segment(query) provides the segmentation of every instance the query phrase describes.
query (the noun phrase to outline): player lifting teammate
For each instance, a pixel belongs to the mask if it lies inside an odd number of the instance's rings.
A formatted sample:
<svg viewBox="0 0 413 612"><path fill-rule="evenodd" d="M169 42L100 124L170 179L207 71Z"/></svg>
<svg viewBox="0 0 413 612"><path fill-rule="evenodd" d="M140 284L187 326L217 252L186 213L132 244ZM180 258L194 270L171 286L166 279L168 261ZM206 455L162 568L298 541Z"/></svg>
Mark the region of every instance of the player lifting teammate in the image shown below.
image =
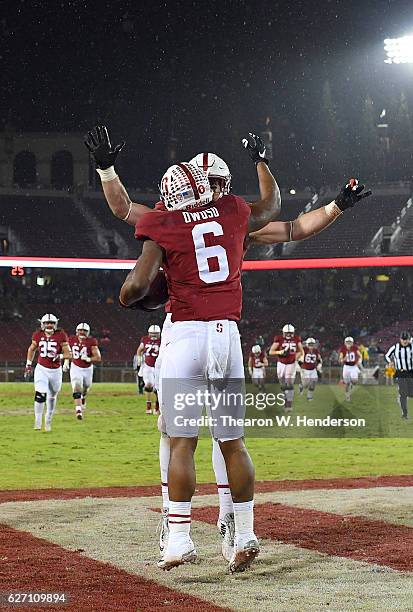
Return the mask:
<svg viewBox="0 0 413 612"><path fill-rule="evenodd" d="M245 143L257 166L261 190L267 195L251 207L238 196L224 196L217 202L212 202L212 193L206 175L199 169L184 163L171 167L163 177L161 187L165 206L169 211L166 232L162 212L145 215L137 225L136 236L145 241L142 255L125 281L120 294L121 303L129 306L145 296L161 264L167 272L173 324L170 343L165 352L161 368L162 384L168 376L183 383L196 380L202 390L214 380L243 379L243 365L239 334L236 323L240 316L241 304L240 271L246 234L263 226L280 211L279 190L264 158L265 150L259 138L251 136L252 143ZM190 511L195 479L193 457L199 428L190 421L180 428L174 419L174 396L162 396L162 408L171 442L171 456L169 465L170 531L167 547L159 567L167 569L195 559L196 555L190 535ZM258 553L259 547L253 531L253 493L254 477L252 463L244 445L242 428L237 426L223 435L222 424L213 425L213 435L218 439L225 458L234 505L235 523L235 547L229 566L232 573L247 568ZM195 412L203 410L197 405Z"/></svg>
<svg viewBox="0 0 413 612"><path fill-rule="evenodd" d="M159 415L159 405L156 392L155 379L155 369L161 342L161 328L157 325L151 325L148 329L148 334L142 337L137 351L138 361L140 360L140 374L143 378L145 387L144 388L146 395L146 414L152 414L152 400L156 404L153 413Z"/></svg>
<svg viewBox="0 0 413 612"><path fill-rule="evenodd" d="M57 316L47 312L40 320L40 329L33 333L32 340L27 352L26 366L24 375L27 380L32 373L34 355L38 352L38 358L34 373L34 384L35 388L34 409L35 419L34 430L42 430L44 409L46 404L46 411L44 425L44 430L50 433L52 426L52 419L56 407L57 397L62 385L62 371L69 371L70 352L67 335L63 330L57 327L58 323ZM63 354L64 361L62 369L60 355Z"/></svg>
<svg viewBox="0 0 413 612"><path fill-rule="evenodd" d="M83 411L86 407L86 396L92 386L93 378L93 364L101 362L101 356L96 338L90 336L90 327L88 323L82 322L77 325L75 335L69 337L69 343L72 356L72 361L70 369L70 377L75 407L76 416L78 420L83 420Z"/></svg>

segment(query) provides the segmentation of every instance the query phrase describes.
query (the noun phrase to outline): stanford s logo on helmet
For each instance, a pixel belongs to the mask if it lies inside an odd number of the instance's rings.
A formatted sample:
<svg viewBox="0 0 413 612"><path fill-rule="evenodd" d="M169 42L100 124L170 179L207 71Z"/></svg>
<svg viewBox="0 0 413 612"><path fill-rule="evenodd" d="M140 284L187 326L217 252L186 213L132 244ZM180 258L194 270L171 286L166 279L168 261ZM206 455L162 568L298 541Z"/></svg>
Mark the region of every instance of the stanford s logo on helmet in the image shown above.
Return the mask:
<svg viewBox="0 0 413 612"><path fill-rule="evenodd" d="M41 319L39 320L41 325L41 329L44 331L49 330L56 330L57 328L58 322L58 318L54 315L50 313L46 313L48 314L43 315Z"/></svg>
<svg viewBox="0 0 413 612"><path fill-rule="evenodd" d="M207 175L203 170L186 162L182 162L171 166L162 177L160 187L161 198L167 210L183 210L193 208L197 208L211 202L213 196Z"/></svg>
<svg viewBox="0 0 413 612"><path fill-rule="evenodd" d="M200 168L206 173L211 184L211 179L219 179L221 186L221 193L220 198L222 195L226 195L230 192L231 176L230 171L228 166L224 160L213 153L199 153L188 162L193 166Z"/></svg>
<svg viewBox="0 0 413 612"><path fill-rule="evenodd" d="M286 324L282 329L283 336L286 338L291 338L294 336L295 330L294 326L290 324Z"/></svg>
<svg viewBox="0 0 413 612"><path fill-rule="evenodd" d="M86 323L82 322L84 323L79 323L76 328L76 334L81 336L85 336L85 337L89 336L90 332L90 326Z"/></svg>
<svg viewBox="0 0 413 612"><path fill-rule="evenodd" d="M157 339L160 337L161 331L160 327L157 325L152 324L148 329L148 334L151 339Z"/></svg>

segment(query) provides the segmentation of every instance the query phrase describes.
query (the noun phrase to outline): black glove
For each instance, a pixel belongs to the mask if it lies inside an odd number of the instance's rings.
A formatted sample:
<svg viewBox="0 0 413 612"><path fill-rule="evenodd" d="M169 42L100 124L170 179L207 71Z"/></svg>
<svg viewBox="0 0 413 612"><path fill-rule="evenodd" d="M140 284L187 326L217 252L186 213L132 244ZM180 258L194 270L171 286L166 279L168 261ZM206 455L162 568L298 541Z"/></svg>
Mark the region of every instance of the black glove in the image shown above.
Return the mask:
<svg viewBox="0 0 413 612"><path fill-rule="evenodd" d="M365 185L358 185L358 179L352 178L341 190L335 199L335 203L340 209L342 211L352 207L362 199L371 195L373 191L369 190L363 192Z"/></svg>
<svg viewBox="0 0 413 612"><path fill-rule="evenodd" d="M125 145L124 141L113 148L111 144L106 126L96 126L93 130L89 131L86 139L84 143L87 148L94 158L97 168L104 170L114 165L118 155Z"/></svg>
<svg viewBox="0 0 413 612"><path fill-rule="evenodd" d="M249 139L245 138L242 141L243 146L247 151L253 162L256 164L261 161L266 163L268 166L268 160L265 156L266 152L266 148L261 138L253 133L249 133L249 136L252 143L250 143Z"/></svg>

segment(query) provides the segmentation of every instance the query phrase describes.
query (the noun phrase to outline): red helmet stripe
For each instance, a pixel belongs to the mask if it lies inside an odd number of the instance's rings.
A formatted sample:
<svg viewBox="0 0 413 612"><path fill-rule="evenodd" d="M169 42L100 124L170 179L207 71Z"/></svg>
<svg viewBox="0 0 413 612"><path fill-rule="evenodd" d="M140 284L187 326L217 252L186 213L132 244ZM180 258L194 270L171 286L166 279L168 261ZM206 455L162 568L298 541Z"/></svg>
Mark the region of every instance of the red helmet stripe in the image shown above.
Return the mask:
<svg viewBox="0 0 413 612"><path fill-rule="evenodd" d="M206 173L208 169L208 153L203 153L203 169Z"/></svg>
<svg viewBox="0 0 413 612"><path fill-rule="evenodd" d="M192 174L188 168L183 164L179 163L180 164L177 164L184 172L188 178L191 186L193 190L195 199L197 201L201 200L200 199L198 188L196 184L195 180Z"/></svg>

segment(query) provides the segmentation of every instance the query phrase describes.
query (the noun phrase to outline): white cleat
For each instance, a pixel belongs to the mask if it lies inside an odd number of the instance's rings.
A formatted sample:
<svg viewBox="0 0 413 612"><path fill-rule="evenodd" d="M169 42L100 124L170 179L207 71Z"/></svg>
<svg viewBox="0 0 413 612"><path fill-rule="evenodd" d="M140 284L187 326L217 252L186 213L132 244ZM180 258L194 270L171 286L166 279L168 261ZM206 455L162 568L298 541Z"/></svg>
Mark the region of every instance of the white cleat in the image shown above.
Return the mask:
<svg viewBox="0 0 413 612"><path fill-rule="evenodd" d="M166 548L168 543L169 531L169 512L167 508L162 509L162 516L160 528L159 545L161 556Z"/></svg>
<svg viewBox="0 0 413 612"><path fill-rule="evenodd" d="M46 422L45 425L44 430L45 428L45 432L51 432L52 429L51 424Z"/></svg>
<svg viewBox="0 0 413 612"><path fill-rule="evenodd" d="M42 428L40 424L40 426L36 424L34 426L34 430L41 430Z"/></svg>
<svg viewBox="0 0 413 612"><path fill-rule="evenodd" d="M221 535L223 539L221 548L222 554L225 560L229 562L233 556L234 546L235 529L234 514L232 513L227 513L223 518L218 520L217 525L218 530Z"/></svg>
<svg viewBox="0 0 413 612"><path fill-rule="evenodd" d="M257 539L255 535L252 533L246 536L238 537L235 542L234 551L229 563L229 569L230 573L236 573L243 572L248 569L261 550Z"/></svg>
<svg viewBox="0 0 413 612"><path fill-rule="evenodd" d="M173 542L169 540L163 556L157 564L158 567L164 570L168 571L173 568L188 563L194 563L198 557L193 543L189 535L185 535L185 537Z"/></svg>

